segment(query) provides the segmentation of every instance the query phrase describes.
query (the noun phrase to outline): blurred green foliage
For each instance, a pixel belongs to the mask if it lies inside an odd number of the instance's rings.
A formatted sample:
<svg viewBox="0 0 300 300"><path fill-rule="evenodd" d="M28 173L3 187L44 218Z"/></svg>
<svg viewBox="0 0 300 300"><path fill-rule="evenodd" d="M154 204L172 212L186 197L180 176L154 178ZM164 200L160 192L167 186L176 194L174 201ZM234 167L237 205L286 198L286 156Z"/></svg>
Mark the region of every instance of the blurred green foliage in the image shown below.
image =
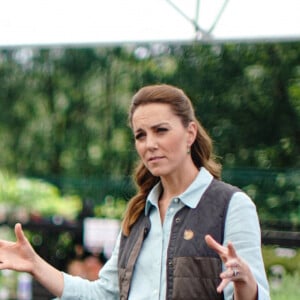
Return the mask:
<svg viewBox="0 0 300 300"><path fill-rule="evenodd" d="M107 195L102 203L95 205L94 210L94 215L95 217L104 218L108 218L121 220L123 217L124 213L126 209L127 201L121 198L115 198L111 196Z"/></svg>
<svg viewBox="0 0 300 300"><path fill-rule="evenodd" d="M137 89L146 84L167 83L176 85L184 89L194 103L196 114L213 139L216 153L224 168L223 178L247 191L257 205L260 216L272 222L280 220L297 224L299 219L300 115L300 42L231 43L147 44L135 44L112 47L53 47L47 48L19 47L0 50L0 103L1 107L0 122L0 170L6 170L22 178L40 178L54 184L63 195L77 195L83 200L91 199L97 208L109 196L127 201L135 191L130 175L135 167L136 155L131 131L127 125L127 112L131 97ZM18 201L34 208L36 201L27 196L25 191ZM58 203L54 201L45 201L49 214L53 213ZM18 185L28 186L26 179L18 180ZM11 198L20 197L12 194Z"/></svg>
<svg viewBox="0 0 300 300"><path fill-rule="evenodd" d="M299 285L300 273L300 249L282 248L275 246L263 246L262 250L265 267L267 274L270 288L271 296L271 300L294 300L299 299L300 295Z"/></svg>
<svg viewBox="0 0 300 300"><path fill-rule="evenodd" d="M299 284L300 276L298 272L297 274L284 276L281 283L277 286L273 287L271 287L271 299L274 300L298 300L300 297L300 293Z"/></svg>
<svg viewBox="0 0 300 300"><path fill-rule="evenodd" d="M278 255L277 251L279 250L278 246L273 246L269 245L271 246L266 246L262 247L262 250L265 267L268 277L272 276L271 275L271 270L272 266L279 265L283 266L285 271L285 273L287 273L291 275L295 275L300 272L300 249L290 249L287 251L292 251L294 252L292 256L284 255ZM283 248L284 252L285 248Z"/></svg>
<svg viewBox="0 0 300 300"><path fill-rule="evenodd" d="M280 228L283 230L299 230L300 226L300 171L296 169L289 169L267 170L255 168L228 168L223 171L223 179L238 186L248 194L254 201L257 207L258 213L263 227L274 227Z"/></svg>
<svg viewBox="0 0 300 300"><path fill-rule="evenodd" d="M45 218L58 215L67 219L72 220L76 219L82 207L82 202L79 196L73 195L62 195L57 187L47 182L40 180L21 177L16 177L0 171L0 196L1 218L3 222L7 218L16 221L28 222L30 218Z"/></svg>

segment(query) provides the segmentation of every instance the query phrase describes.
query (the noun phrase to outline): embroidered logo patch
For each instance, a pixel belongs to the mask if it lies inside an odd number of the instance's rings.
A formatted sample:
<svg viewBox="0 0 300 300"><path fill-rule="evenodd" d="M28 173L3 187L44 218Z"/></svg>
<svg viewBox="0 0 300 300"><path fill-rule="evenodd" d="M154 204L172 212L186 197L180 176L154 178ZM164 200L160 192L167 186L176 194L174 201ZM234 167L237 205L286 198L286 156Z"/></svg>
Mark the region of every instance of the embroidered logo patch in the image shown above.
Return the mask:
<svg viewBox="0 0 300 300"><path fill-rule="evenodd" d="M184 232L184 238L185 240L189 240L193 239L194 235L194 232L192 230L188 229L187 228Z"/></svg>

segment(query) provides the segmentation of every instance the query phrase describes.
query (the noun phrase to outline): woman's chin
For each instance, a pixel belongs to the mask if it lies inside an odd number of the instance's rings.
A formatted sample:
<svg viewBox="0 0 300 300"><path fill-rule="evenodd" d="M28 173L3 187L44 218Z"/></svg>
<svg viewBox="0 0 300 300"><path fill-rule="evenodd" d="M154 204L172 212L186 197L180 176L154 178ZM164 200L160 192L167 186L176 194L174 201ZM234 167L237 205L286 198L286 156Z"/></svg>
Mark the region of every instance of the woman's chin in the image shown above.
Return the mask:
<svg viewBox="0 0 300 300"><path fill-rule="evenodd" d="M165 173L165 172L162 171L164 170L152 168L148 170L150 171L150 172L153 176L160 177L167 175Z"/></svg>

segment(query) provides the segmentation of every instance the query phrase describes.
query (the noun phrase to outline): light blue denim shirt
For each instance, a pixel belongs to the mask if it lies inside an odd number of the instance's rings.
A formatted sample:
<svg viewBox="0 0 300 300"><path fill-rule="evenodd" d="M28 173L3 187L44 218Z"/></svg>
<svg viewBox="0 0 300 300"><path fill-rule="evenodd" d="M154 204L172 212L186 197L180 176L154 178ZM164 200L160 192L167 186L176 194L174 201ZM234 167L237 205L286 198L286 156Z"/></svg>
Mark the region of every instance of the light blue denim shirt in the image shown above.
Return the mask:
<svg viewBox="0 0 300 300"><path fill-rule="evenodd" d="M166 258L172 221L177 211L186 205L191 208L195 208L199 202L201 197L213 179L212 175L204 168L201 168L200 172L193 182L184 193L173 198L168 208L163 225L161 222L158 206L158 201L161 190L161 186L159 182L149 194L146 202L145 213L149 215L151 223L151 229L143 244L141 252L137 260L132 280L130 291L129 300L164 300L166 292ZM243 192L238 192L233 195L229 206L225 225L224 240L224 245L232 241L238 254L248 263L258 283L259 296L259 300L270 300L269 289L261 253L261 235L259 223L255 205L249 197ZM115 248L111 257L99 273L100 279L92 282L82 279L78 277L74 277L64 273L64 291L61 299L66 300L73 299L88 299L92 300L101 299L106 300L119 299L118 267L117 266L120 236L119 236ZM229 284L224 290L225 300L231 300L233 297L233 285Z"/></svg>

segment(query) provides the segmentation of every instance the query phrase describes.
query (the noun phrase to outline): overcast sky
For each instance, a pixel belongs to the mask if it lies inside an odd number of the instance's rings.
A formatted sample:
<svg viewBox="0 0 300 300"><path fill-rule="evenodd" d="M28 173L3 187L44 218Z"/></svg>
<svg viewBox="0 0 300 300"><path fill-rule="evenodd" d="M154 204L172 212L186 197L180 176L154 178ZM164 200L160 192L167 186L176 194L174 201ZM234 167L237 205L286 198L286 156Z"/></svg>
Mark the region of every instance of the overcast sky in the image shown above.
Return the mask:
<svg viewBox="0 0 300 300"><path fill-rule="evenodd" d="M203 29L207 30L211 27L219 12L225 0L200 0L199 16L196 16L196 8L197 0L75 0L0 0L0 46L64 44L100 44L134 42L176 41L190 41L195 39L195 28L188 19L194 20L198 17L198 25ZM238 39L260 39L264 38L279 39L300 39L300 0L229 0L219 21L211 34L215 40ZM181 12L180 14L170 3L171 1Z"/></svg>

